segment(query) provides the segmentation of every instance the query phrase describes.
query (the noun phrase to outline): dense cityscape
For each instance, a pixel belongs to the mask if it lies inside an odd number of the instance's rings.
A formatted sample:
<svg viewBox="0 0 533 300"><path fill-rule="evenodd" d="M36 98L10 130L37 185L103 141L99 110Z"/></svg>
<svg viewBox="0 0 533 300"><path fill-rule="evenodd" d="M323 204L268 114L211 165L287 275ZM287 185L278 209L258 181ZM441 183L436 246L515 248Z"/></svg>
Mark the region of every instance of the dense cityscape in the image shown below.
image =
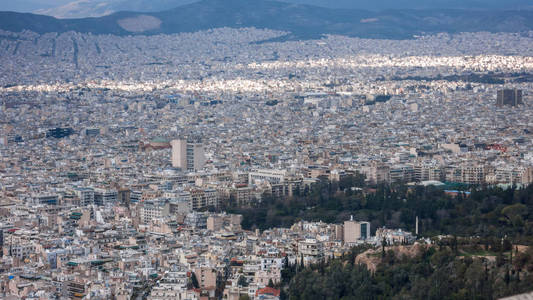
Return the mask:
<svg viewBox="0 0 533 300"><path fill-rule="evenodd" d="M0 31L0 248L0 297L8 299L284 299L305 299L287 290L286 273L345 258L356 249L365 249L355 260L375 273L379 267L374 258L388 247L429 247L457 232L430 232L429 220L415 215L403 223L363 219L346 214L333 223L304 219L268 229L238 210L269 205L270 201L306 197L322 182L351 184L330 193L334 195L379 195L385 185L393 195L400 187L438 189L447 197L467 197L481 187L517 191L533 183L533 33L466 33L419 36L409 40L378 40L329 35L317 40L283 41L284 32L252 28L237 29L223 28L193 33L123 37L77 33L47 34ZM529 251L527 245L516 245L516 256ZM531 277L531 269L522 274L525 285ZM521 226L528 222L526 202Z"/></svg>

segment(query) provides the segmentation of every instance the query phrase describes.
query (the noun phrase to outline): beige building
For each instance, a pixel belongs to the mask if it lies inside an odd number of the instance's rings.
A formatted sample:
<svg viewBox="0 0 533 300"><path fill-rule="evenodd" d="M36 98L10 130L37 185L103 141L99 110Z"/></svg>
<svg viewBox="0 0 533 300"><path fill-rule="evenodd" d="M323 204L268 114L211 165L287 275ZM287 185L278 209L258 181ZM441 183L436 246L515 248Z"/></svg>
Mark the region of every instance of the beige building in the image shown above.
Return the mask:
<svg viewBox="0 0 533 300"><path fill-rule="evenodd" d="M217 215L212 215L207 218L207 229L212 231L229 230L241 230L242 215L232 214L219 214Z"/></svg>
<svg viewBox="0 0 533 300"><path fill-rule="evenodd" d="M360 222L354 221L352 216L351 220L344 222L344 243L349 244L357 243L358 241L365 240L370 237L370 222Z"/></svg>
<svg viewBox="0 0 533 300"><path fill-rule="evenodd" d="M217 283L217 271L209 267L199 267L194 269L194 272L196 276L200 288L204 289L215 288Z"/></svg>
<svg viewBox="0 0 533 300"><path fill-rule="evenodd" d="M205 163L205 155L203 145L200 143L186 140L181 139L177 140L171 140L172 151L171 158L173 167L192 172L195 171L200 170L204 167Z"/></svg>
<svg viewBox="0 0 533 300"><path fill-rule="evenodd" d="M235 201L237 203L240 205L249 205L252 201L253 196L252 189L251 187L245 186L240 186L232 189L230 193L231 196Z"/></svg>
<svg viewBox="0 0 533 300"><path fill-rule="evenodd" d="M338 240L343 240L344 238L344 229L343 225L337 224L335 226L335 239Z"/></svg>
<svg viewBox="0 0 533 300"><path fill-rule="evenodd" d="M390 182L390 166L387 165L382 163L373 162L368 166L366 166L361 169L362 173L366 175L368 181L372 182L373 183Z"/></svg>
<svg viewBox="0 0 533 300"><path fill-rule="evenodd" d="M254 281L257 285L262 286L267 286L270 280L275 284L279 283L281 280L281 270L278 268L270 268L272 269L264 270L260 270L254 273Z"/></svg>
<svg viewBox="0 0 533 300"><path fill-rule="evenodd" d="M164 201L158 200L152 201L145 201L140 208L140 217L141 223L145 224L149 224L152 220L159 219L165 217L169 215L169 203Z"/></svg>
<svg viewBox="0 0 533 300"><path fill-rule="evenodd" d="M188 190L191 196L191 206L192 210L197 210L208 207L218 207L219 203L218 199L219 200L217 191L211 188L206 189L193 188Z"/></svg>
<svg viewBox="0 0 533 300"><path fill-rule="evenodd" d="M271 183L272 184L279 184L284 182L286 174L286 171L284 170L265 169L261 169L253 172L250 172L248 176L249 176L248 182L253 183L257 181L267 181Z"/></svg>
<svg viewBox="0 0 533 300"><path fill-rule="evenodd" d="M481 184L485 182L485 178L487 174L486 168L482 165L472 164L467 165L455 166L450 166L446 168L445 177L446 181L455 182L459 182L469 184Z"/></svg>
<svg viewBox="0 0 533 300"><path fill-rule="evenodd" d="M207 219L207 229L213 231L218 231L218 230L222 229L223 225L224 225L224 221L222 217L214 215L215 216L209 216Z"/></svg>
<svg viewBox="0 0 533 300"><path fill-rule="evenodd" d="M416 164L414 167L414 178L412 178L416 181L442 181L443 179L443 174L442 169L439 165L435 164L427 164L419 163L421 164Z"/></svg>

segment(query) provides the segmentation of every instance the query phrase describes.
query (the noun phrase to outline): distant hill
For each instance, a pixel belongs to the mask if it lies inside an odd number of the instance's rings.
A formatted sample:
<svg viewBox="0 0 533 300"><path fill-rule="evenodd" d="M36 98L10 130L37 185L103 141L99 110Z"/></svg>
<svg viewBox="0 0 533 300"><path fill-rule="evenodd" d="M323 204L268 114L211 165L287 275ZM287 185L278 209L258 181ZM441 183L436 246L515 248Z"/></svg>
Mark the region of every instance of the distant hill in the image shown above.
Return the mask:
<svg viewBox="0 0 533 300"><path fill-rule="evenodd" d="M0 2L0 11L7 11L26 12L30 12L41 9L49 9L54 7L54 6L66 4L60 1L54 1L54 4L40 1L28 0L5 0ZM94 0L89 0L92 1Z"/></svg>
<svg viewBox="0 0 533 300"><path fill-rule="evenodd" d="M75 0L64 5L43 9L35 10L34 13L52 16L59 18L74 18L97 17L108 15L120 11L151 12L155 12L167 10L198 1L199 0L105 0Z"/></svg>
<svg viewBox="0 0 533 300"><path fill-rule="evenodd" d="M293 3L315 5L331 8L346 8L372 10L403 9L473 9L477 10L498 9L505 10L516 9L533 9L533 0L375 0L371 1L365 0L337 0L333 1L327 0L282 0Z"/></svg>
<svg viewBox="0 0 533 300"><path fill-rule="evenodd" d="M41 15L0 12L0 29L11 31L31 30L40 33L73 31L97 34L114 34L118 35L171 33L190 32L220 27L231 27L235 28L248 27L266 28L292 32L291 38L300 39L319 37L324 34L337 34L357 37L402 39L427 33L450 32L519 32L533 30L533 11L467 10L388 10L377 12L365 10L345 9L327 9L315 6L260 0L205 0L160 12L143 13L133 12L120 12L97 18L71 19L57 19Z"/></svg>
<svg viewBox="0 0 533 300"><path fill-rule="evenodd" d="M197 0L70 0L63 0L61 5L43 7L42 3L31 2L31 0L18 0L0 4L0 10L10 10L37 13L62 18L73 18L96 17L107 15L120 11L153 12L168 10L183 5L199 1ZM533 9L533 0L423 0L375 0L371 1L365 0L282 0L280 1L291 3L313 5L329 8L361 9L378 11L392 9L475 9L479 10L494 9L508 10L529 9ZM33 5L34 9L30 9Z"/></svg>

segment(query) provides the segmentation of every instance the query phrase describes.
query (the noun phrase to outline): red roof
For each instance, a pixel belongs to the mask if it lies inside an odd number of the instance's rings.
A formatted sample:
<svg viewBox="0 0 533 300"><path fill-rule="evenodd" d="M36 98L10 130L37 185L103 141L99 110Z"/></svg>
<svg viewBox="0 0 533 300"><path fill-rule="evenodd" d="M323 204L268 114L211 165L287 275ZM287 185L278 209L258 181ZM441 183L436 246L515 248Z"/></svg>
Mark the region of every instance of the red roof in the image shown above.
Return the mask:
<svg viewBox="0 0 533 300"><path fill-rule="evenodd" d="M278 297L280 296L280 290L269 287L266 287L262 289L258 289L256 292L256 296L261 295L270 295Z"/></svg>

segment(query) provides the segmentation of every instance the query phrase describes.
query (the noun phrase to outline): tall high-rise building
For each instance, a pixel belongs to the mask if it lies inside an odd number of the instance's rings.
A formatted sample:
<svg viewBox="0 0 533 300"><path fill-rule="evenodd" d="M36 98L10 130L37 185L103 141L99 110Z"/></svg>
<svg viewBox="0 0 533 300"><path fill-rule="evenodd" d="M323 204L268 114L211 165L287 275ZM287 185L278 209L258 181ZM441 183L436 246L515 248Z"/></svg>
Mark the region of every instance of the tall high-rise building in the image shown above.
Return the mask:
<svg viewBox="0 0 533 300"><path fill-rule="evenodd" d="M498 90L497 95L497 106L501 106L505 105L516 106L523 103L522 100L522 90L516 89L505 89L503 90Z"/></svg>
<svg viewBox="0 0 533 300"><path fill-rule="evenodd" d="M367 240L370 236L370 222L360 222L354 221L352 216L351 220L344 222L344 243L349 244L353 244L360 240Z"/></svg>
<svg viewBox="0 0 533 300"><path fill-rule="evenodd" d="M189 140L180 139L171 141L172 151L172 156L171 158L173 167L188 171L195 171L199 170L203 168L205 164L205 156L204 151L203 144L195 141Z"/></svg>

